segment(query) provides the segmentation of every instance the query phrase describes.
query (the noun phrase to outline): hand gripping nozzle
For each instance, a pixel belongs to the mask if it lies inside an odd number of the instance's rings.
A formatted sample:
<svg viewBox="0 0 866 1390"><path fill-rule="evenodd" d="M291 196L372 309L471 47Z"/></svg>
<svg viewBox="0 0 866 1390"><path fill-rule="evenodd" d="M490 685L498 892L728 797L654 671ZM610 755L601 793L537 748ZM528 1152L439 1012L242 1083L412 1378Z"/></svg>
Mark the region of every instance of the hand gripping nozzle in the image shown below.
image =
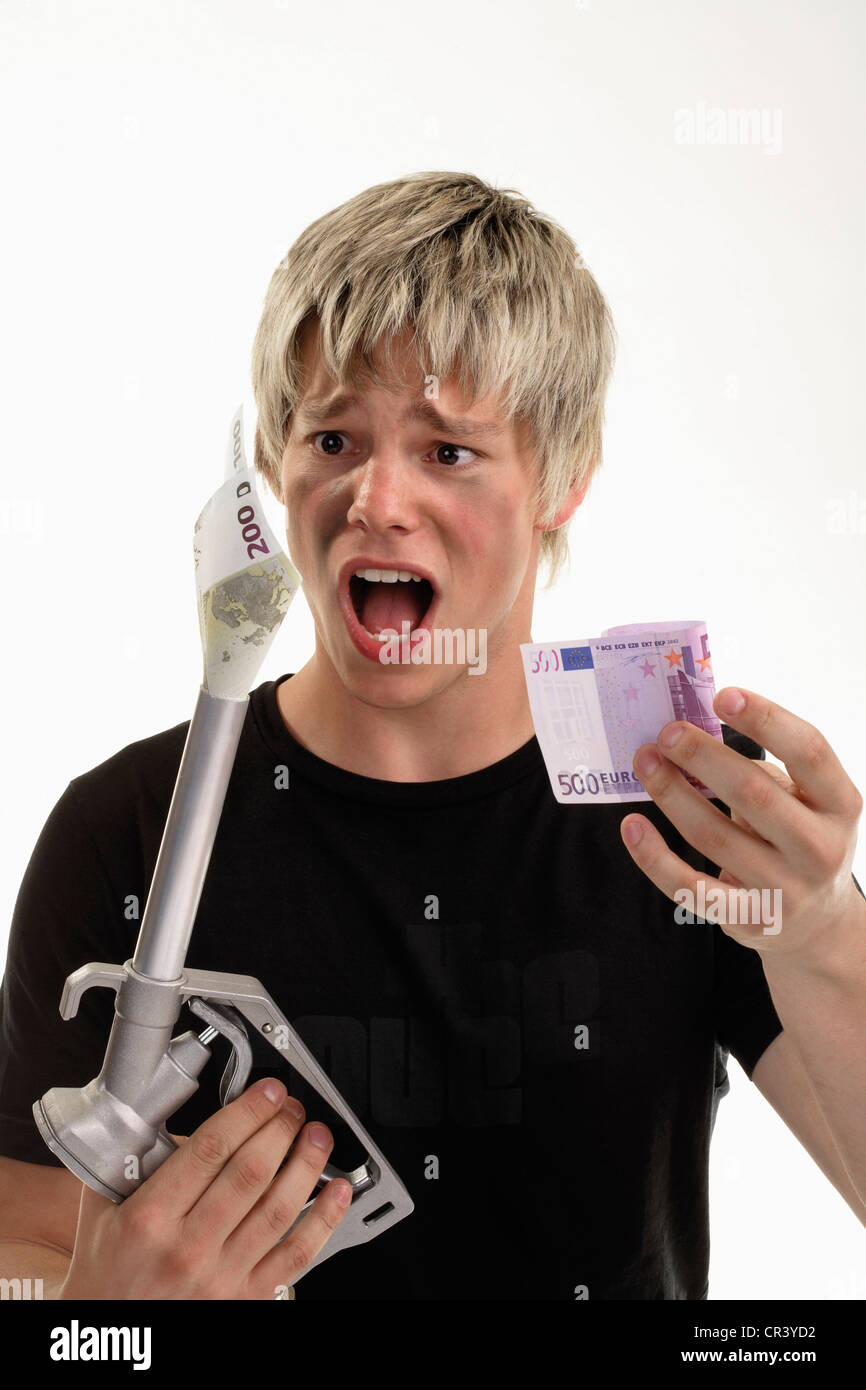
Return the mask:
<svg viewBox="0 0 866 1390"><path fill-rule="evenodd" d="M413 1211L414 1204L395 1171L259 981L252 977L188 969L175 981L154 980L137 973L130 959L122 967L99 962L86 965L69 975L64 988L60 1011L65 1020L75 1016L83 992L96 985L116 989L115 1018L100 1075L82 1088L53 1088L32 1106L35 1120L45 1143L82 1182L118 1203L133 1192L178 1148L165 1129L166 1122L197 1089L199 1074L212 1054L207 1044L216 1030L228 1039L232 1050L220 1084L220 1104L227 1105L244 1091L253 1059L246 1025L252 1027L319 1093L351 1130L367 1152L365 1162L347 1173L327 1163L318 1181L317 1188L339 1176L352 1186L352 1202L343 1220L299 1278L338 1251L372 1239ZM201 1037L190 1031L172 1039L171 1032L184 1003L209 1026ZM305 1216L315 1197L314 1193L283 1237L283 1241Z"/></svg>

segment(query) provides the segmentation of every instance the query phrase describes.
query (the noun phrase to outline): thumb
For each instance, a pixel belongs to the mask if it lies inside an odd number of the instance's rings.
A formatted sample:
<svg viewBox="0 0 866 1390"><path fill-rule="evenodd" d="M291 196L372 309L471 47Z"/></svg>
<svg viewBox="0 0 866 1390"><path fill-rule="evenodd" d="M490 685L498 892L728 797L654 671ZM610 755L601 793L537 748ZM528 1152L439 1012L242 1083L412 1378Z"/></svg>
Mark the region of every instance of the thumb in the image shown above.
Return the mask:
<svg viewBox="0 0 866 1390"><path fill-rule="evenodd" d="M82 1182L78 1215L77 1232L79 1233L88 1228L106 1212L117 1206L115 1201L99 1192Z"/></svg>
<svg viewBox="0 0 866 1390"><path fill-rule="evenodd" d="M89 1216L94 1216L100 1212L117 1204L114 1200L98 1192L83 1182L79 1212L80 1219L84 1216L86 1211ZM167 1136L179 1146L187 1141L188 1136L176 1135L166 1129Z"/></svg>

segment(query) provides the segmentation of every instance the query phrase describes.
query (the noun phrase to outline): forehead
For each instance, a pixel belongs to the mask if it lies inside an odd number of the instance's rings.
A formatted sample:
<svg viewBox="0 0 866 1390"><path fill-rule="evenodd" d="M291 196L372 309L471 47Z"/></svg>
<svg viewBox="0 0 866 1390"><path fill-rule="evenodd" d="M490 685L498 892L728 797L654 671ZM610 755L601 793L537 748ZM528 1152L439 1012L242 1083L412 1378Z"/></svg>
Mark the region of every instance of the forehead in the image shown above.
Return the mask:
<svg viewBox="0 0 866 1390"><path fill-rule="evenodd" d="M378 342L373 355L377 372L385 379L388 393L408 399L400 415L399 424L419 421L494 444L507 442L527 446L530 435L522 419L508 421L497 392L474 401L460 389L455 378L438 380L436 396L431 399L426 396L427 378L409 329L389 339L393 373L388 372L384 342ZM335 413L363 406L366 394L381 390L375 383L359 377L347 382L339 382L328 369L321 354L318 320L314 318L305 325L299 341L302 365L302 388L296 415L308 425L325 421Z"/></svg>
<svg viewBox="0 0 866 1390"><path fill-rule="evenodd" d="M339 386L360 390L368 387L368 383L360 381L360 370L351 382L338 382L328 369L321 350L319 320L313 316L304 327L299 340L300 354L303 370L301 400L314 396L323 396L332 392ZM373 355L376 369L393 390L424 389L424 372L416 351L412 346L412 334L407 330L388 339L395 373L388 378L385 351L385 341L381 340L377 344Z"/></svg>

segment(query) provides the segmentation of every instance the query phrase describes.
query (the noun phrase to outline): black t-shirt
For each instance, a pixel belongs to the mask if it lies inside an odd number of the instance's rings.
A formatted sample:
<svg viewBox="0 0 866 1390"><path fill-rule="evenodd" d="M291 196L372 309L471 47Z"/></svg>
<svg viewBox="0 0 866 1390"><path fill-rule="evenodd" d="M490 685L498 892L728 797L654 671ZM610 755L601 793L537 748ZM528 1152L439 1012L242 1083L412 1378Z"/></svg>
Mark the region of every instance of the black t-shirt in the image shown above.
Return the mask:
<svg viewBox="0 0 866 1390"><path fill-rule="evenodd" d="M630 805L563 807L553 797L537 741L470 775L426 783L391 783L340 770L301 747L286 731L271 680L253 690L186 962L191 967L253 975L262 982L389 1160L414 1199L415 1212L368 1243L336 1254L298 1281L298 1299L702 1299L709 1279L708 1158L718 1101L730 1089L725 1064L731 1052L748 1074L780 1028L757 952L734 943L717 925L676 923L673 904L632 862L618 831ZM34 1126L31 1103L52 1086L82 1086L100 1071L114 1008L113 990L87 990L75 1019L63 1022L58 1007L65 977L90 960L120 964L133 954L189 722L134 743L70 783L45 822L19 890L0 1000L0 1153L30 1163L59 1165ZM336 1134L331 1161L348 1170L364 1157L350 1133L264 1040L255 1036L252 1081L273 1074ZM218 1038L196 1094L168 1123L173 1133L190 1134L215 1108L228 1045ZM683 859L709 876L718 873L649 801L639 807ZM759 745L723 725L724 742L751 757L765 757ZM184 1006L175 1032L205 1026Z"/></svg>

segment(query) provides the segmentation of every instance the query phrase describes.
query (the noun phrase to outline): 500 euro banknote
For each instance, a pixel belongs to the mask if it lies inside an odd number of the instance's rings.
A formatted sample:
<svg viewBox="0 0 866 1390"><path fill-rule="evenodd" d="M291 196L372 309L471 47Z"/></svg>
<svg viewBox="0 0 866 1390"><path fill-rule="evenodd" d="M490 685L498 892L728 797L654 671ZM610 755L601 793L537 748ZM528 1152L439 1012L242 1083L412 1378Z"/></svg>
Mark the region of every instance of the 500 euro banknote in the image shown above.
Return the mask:
<svg viewBox="0 0 866 1390"><path fill-rule="evenodd" d="M651 800L633 770L633 756L641 745L654 742L665 723L686 719L722 742L722 727L712 708L715 691L706 626L702 621L633 624L607 629L597 638L554 643L520 644L534 725L556 800L570 805ZM690 775L682 773L704 796L715 794Z"/></svg>

